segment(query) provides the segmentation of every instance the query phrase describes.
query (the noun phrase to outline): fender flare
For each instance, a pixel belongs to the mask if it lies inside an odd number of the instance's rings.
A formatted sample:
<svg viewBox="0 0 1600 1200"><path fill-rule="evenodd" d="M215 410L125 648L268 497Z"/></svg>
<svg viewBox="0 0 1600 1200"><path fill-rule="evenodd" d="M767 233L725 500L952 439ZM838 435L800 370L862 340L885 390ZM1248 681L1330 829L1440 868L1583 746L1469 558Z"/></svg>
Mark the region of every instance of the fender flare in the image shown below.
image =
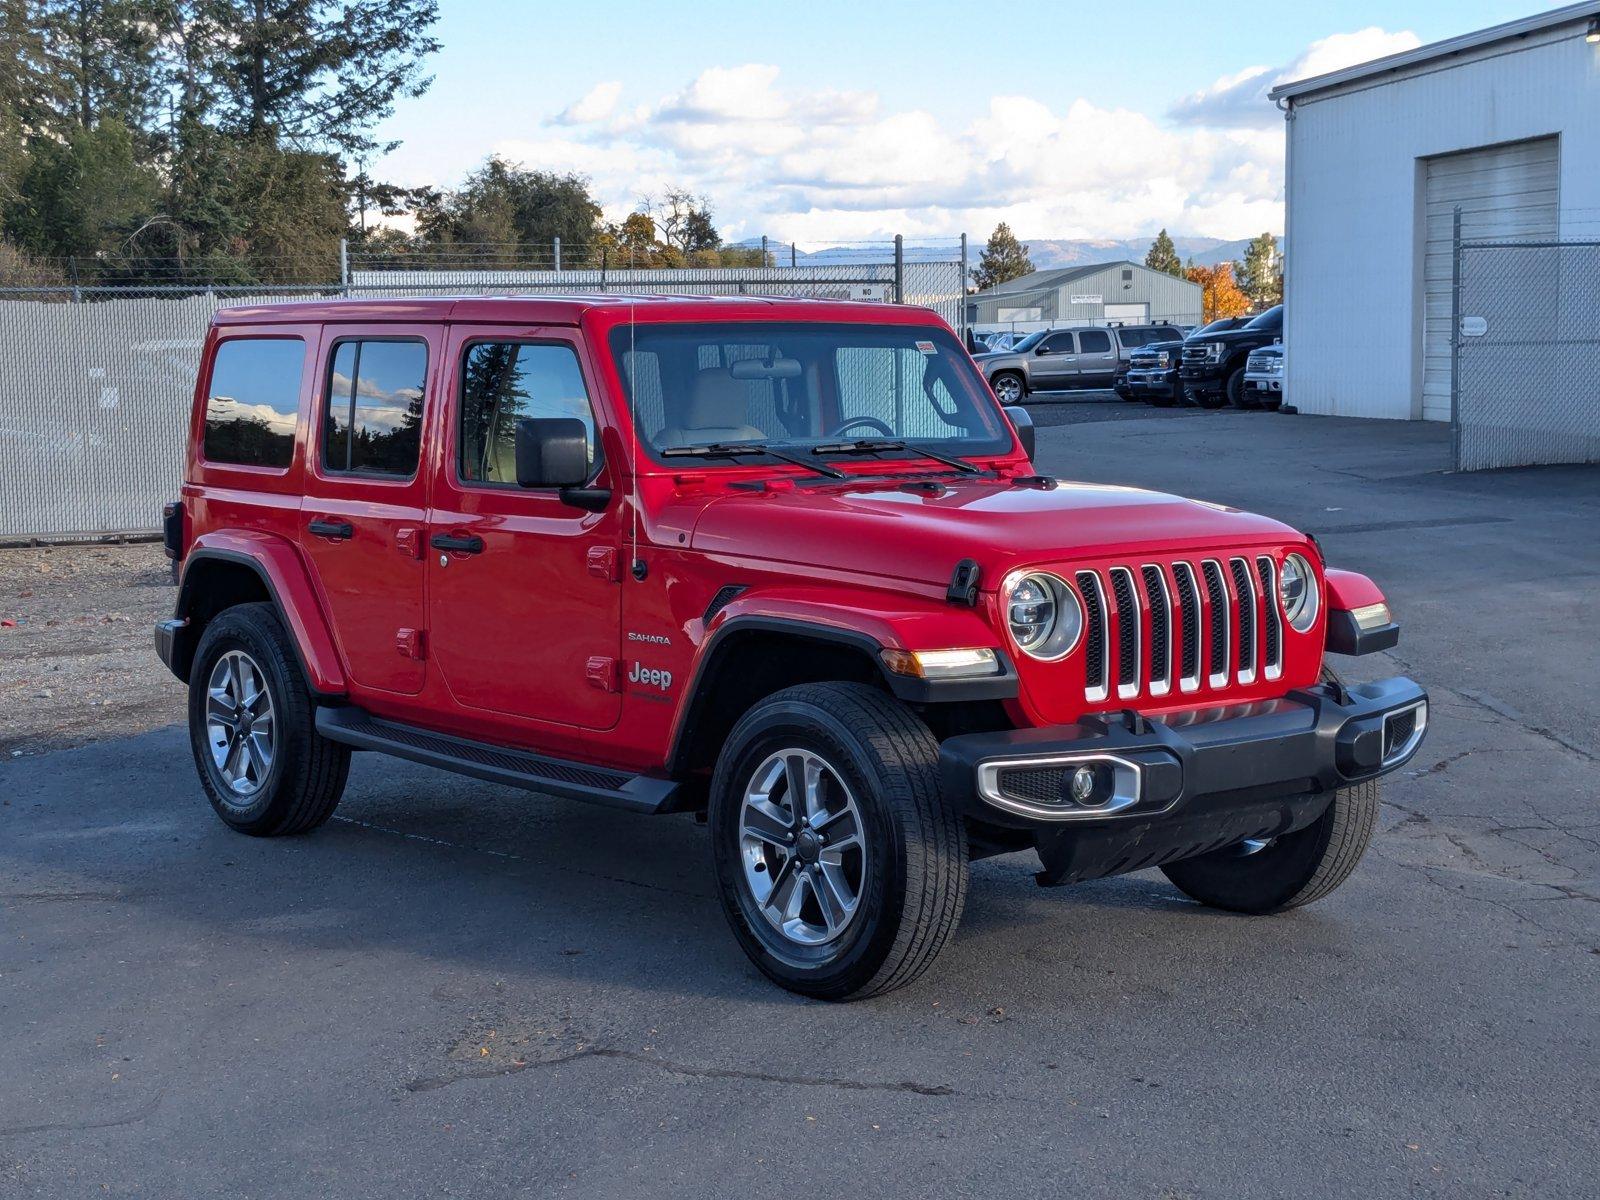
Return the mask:
<svg viewBox="0 0 1600 1200"><path fill-rule="evenodd" d="M1328 567L1323 571L1328 609L1326 647L1328 652L1356 656L1393 648L1399 641L1400 627L1392 618L1385 624L1363 626L1356 620L1355 610L1386 603L1384 593L1370 578L1358 572Z"/></svg>
<svg viewBox="0 0 1600 1200"><path fill-rule="evenodd" d="M890 672L880 656L882 649L902 649L897 638L875 635L864 630L800 616L747 611L722 618L703 643L673 732L667 762L669 772L675 775L685 770L685 760L710 696L706 684L722 667L730 643L742 634L773 633L845 647L863 654L874 666L888 690L903 702L916 704L1015 699L1019 686L1017 670L1003 647L995 647L1002 671L988 678L957 680L928 680Z"/></svg>
<svg viewBox="0 0 1600 1200"><path fill-rule="evenodd" d="M297 547L279 536L251 531L231 531L225 534L208 534L197 540L186 555L174 616L186 622L194 603L195 564L213 560L249 568L260 580L289 630L309 688L317 697L339 697L348 693L346 674L311 581ZM191 632L180 653L191 657L198 640Z"/></svg>

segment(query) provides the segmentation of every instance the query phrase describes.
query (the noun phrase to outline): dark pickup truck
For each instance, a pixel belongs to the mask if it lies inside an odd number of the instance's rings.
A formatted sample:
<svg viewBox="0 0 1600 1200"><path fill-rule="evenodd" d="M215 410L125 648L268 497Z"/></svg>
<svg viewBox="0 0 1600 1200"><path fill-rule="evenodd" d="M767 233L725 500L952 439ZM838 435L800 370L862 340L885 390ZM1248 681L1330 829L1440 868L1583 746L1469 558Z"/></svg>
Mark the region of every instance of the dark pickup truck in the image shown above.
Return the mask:
<svg viewBox="0 0 1600 1200"><path fill-rule="evenodd" d="M1190 333L1187 338L1160 340L1149 343L1131 352L1127 372L1118 383L1118 392L1127 401L1143 400L1155 406L1171 406L1184 398L1180 374L1180 363L1183 346L1188 339L1204 338L1208 334L1234 329L1246 323L1249 318L1220 318Z"/></svg>
<svg viewBox="0 0 1600 1200"><path fill-rule="evenodd" d="M1204 336L1192 336L1183 343L1180 371L1181 382L1188 400L1205 408L1217 408L1229 402L1236 407L1245 407L1244 378L1250 352L1281 341L1283 328L1283 305L1278 305L1265 311L1238 328Z"/></svg>

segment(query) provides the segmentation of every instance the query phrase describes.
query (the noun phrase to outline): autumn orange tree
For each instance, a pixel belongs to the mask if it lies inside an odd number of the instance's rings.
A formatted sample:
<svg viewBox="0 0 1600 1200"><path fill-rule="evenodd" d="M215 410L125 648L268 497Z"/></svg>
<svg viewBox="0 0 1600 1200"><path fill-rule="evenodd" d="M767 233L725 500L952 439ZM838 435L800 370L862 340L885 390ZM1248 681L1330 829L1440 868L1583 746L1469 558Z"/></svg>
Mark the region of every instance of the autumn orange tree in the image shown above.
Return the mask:
<svg viewBox="0 0 1600 1200"><path fill-rule="evenodd" d="M1222 263L1211 267L1192 265L1185 270L1185 278L1202 286L1202 316L1205 323L1222 318L1246 315L1251 309L1251 302L1237 284L1231 263Z"/></svg>

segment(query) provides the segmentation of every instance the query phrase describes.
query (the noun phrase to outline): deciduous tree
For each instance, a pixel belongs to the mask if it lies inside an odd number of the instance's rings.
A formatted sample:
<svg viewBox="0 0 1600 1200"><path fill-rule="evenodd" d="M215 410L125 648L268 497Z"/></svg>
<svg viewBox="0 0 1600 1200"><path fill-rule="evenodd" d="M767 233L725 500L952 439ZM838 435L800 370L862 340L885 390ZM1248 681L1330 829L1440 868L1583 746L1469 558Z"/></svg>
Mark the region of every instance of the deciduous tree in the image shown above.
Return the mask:
<svg viewBox="0 0 1600 1200"><path fill-rule="evenodd" d="M1226 317L1242 316L1251 311L1251 303L1234 281L1232 263L1223 263L1215 266L1190 266L1186 272L1186 278L1202 287L1202 319L1207 322Z"/></svg>

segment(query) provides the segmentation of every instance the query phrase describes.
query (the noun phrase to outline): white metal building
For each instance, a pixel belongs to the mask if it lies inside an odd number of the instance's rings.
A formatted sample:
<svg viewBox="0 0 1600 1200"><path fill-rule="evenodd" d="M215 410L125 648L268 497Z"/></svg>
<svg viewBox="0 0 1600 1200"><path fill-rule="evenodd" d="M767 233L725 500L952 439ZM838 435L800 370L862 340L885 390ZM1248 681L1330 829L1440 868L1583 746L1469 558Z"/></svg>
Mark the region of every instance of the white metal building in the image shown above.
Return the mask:
<svg viewBox="0 0 1600 1200"><path fill-rule="evenodd" d="M967 297L967 322L980 329L1024 332L1060 324L1134 324L1160 322L1190 325L1200 323L1202 291L1199 285L1127 260L1037 271Z"/></svg>
<svg viewBox="0 0 1600 1200"><path fill-rule="evenodd" d="M1600 237L1600 0L1591 0L1282 87L1270 93L1287 118L1286 315L1287 391L1301 411L1339 415L1449 420L1454 211L1462 208L1463 238Z"/></svg>

